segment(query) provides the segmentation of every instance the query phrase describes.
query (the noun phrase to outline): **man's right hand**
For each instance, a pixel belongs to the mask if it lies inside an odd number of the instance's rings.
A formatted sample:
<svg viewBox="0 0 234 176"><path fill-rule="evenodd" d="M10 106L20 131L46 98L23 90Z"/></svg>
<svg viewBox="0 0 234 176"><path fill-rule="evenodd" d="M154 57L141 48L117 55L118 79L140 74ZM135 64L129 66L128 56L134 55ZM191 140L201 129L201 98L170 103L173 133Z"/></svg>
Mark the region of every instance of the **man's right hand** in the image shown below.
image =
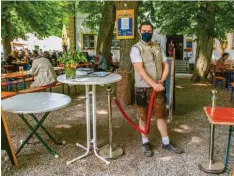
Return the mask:
<svg viewBox="0 0 234 176"><path fill-rule="evenodd" d="M154 90L157 90L155 91L159 92L164 90L164 88L162 84L158 84L155 82L152 86Z"/></svg>

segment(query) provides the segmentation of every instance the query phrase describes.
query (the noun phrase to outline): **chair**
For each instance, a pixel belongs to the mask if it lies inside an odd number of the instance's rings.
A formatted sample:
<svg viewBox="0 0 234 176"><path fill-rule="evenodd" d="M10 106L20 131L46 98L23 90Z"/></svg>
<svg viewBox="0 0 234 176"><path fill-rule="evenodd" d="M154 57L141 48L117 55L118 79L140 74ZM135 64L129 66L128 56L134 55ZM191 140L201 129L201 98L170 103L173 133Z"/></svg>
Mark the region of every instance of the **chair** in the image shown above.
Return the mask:
<svg viewBox="0 0 234 176"><path fill-rule="evenodd" d="M211 69L212 67L212 82L214 83L214 87L215 89L220 82L220 87L222 90L223 86L223 83L225 79L225 77L221 76L215 76L215 69L216 65L212 65Z"/></svg>
<svg viewBox="0 0 234 176"><path fill-rule="evenodd" d="M231 84L230 82L231 88L231 103L233 101L234 93L234 82L232 82Z"/></svg>
<svg viewBox="0 0 234 176"><path fill-rule="evenodd" d="M215 78L215 82L214 87L215 89L220 81L220 87L222 91L223 85L223 81L224 83L225 78L220 76L215 76L214 80Z"/></svg>

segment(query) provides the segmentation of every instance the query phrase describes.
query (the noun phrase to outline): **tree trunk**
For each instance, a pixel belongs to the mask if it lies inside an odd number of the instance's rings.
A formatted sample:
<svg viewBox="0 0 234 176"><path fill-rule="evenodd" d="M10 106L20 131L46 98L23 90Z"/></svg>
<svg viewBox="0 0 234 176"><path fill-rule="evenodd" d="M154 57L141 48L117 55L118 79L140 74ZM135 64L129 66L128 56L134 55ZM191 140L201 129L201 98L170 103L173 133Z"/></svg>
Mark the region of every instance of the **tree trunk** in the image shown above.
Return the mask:
<svg viewBox="0 0 234 176"><path fill-rule="evenodd" d="M140 1L115 1L115 6L116 10L133 9L134 9L134 18L135 16L134 23L135 21L134 28L134 32L135 36L134 39L122 40L120 40L120 66L119 70L120 70L119 74L122 75L123 79L117 84L117 96L119 101L127 105L132 104L132 99L134 91L134 82L132 64L130 58L130 51L132 46L136 43L137 29L137 14Z"/></svg>
<svg viewBox="0 0 234 176"><path fill-rule="evenodd" d="M6 20L3 20L1 21L3 26L3 23L6 28L7 33L6 35L2 37L3 43L4 54L7 55L11 54L11 44L9 43L13 42L12 31L12 27L11 23Z"/></svg>
<svg viewBox="0 0 234 176"><path fill-rule="evenodd" d="M104 8L102 13L102 17L99 29L98 36L96 52L97 52L101 51L103 54L106 60L108 68L110 67L110 57L111 45L113 36L113 32L115 23L115 3L112 1L105 1Z"/></svg>
<svg viewBox="0 0 234 176"><path fill-rule="evenodd" d="M207 78L208 74L209 75L211 59L212 55L213 47L213 39L214 29L215 17L215 13L217 6L216 2L202 2L201 6L201 10L204 16L205 13L205 17L198 20L197 39L197 40L196 63L194 73L191 79L194 82L206 82Z"/></svg>

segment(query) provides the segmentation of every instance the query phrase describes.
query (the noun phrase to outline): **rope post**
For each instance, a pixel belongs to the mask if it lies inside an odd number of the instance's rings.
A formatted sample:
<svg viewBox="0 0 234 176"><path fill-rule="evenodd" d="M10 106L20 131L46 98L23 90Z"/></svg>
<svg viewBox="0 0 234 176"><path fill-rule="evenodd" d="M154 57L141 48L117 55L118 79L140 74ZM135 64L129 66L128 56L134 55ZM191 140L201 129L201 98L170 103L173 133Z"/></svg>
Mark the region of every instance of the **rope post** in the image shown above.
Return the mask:
<svg viewBox="0 0 234 176"><path fill-rule="evenodd" d="M114 159L122 155L123 153L123 149L114 145L113 142L113 131L112 114L112 103L111 99L113 95L113 92L111 86L107 86L106 90L107 94L108 104L108 117L109 135L109 144L105 146L100 149L100 155L108 159Z"/></svg>
<svg viewBox="0 0 234 176"><path fill-rule="evenodd" d="M204 171L208 173L212 173L217 174L224 172L225 168L223 163L221 162L215 162L213 158L214 154L214 140L215 126L212 122L211 124L210 131L210 135L209 152L209 157L208 161L203 163L199 164L199 168ZM211 116L212 114L212 117L215 110L216 102L217 96L216 98L217 90L212 90L212 105Z"/></svg>

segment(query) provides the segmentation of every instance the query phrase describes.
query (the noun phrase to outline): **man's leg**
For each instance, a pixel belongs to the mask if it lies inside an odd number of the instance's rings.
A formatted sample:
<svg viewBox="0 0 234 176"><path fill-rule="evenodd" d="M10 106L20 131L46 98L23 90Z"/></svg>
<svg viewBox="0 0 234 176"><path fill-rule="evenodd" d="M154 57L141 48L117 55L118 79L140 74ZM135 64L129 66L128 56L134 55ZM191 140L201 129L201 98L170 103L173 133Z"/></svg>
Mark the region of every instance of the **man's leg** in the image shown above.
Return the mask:
<svg viewBox="0 0 234 176"><path fill-rule="evenodd" d="M166 110L166 106L164 97L164 93L162 92L157 94L156 96L154 104L155 115L157 119L157 126L160 133L162 137L162 147L163 149L171 151L178 154L183 153L183 150L179 148L178 148L170 142L167 129L167 125L166 120L165 121L167 115Z"/></svg>
<svg viewBox="0 0 234 176"><path fill-rule="evenodd" d="M147 107L143 107L137 106L137 111L139 122L139 126L142 130L146 130L146 121L148 106ZM148 136L142 133L141 132L142 138L142 150L144 154L144 155L149 157L153 155L152 149L150 144L149 141Z"/></svg>

